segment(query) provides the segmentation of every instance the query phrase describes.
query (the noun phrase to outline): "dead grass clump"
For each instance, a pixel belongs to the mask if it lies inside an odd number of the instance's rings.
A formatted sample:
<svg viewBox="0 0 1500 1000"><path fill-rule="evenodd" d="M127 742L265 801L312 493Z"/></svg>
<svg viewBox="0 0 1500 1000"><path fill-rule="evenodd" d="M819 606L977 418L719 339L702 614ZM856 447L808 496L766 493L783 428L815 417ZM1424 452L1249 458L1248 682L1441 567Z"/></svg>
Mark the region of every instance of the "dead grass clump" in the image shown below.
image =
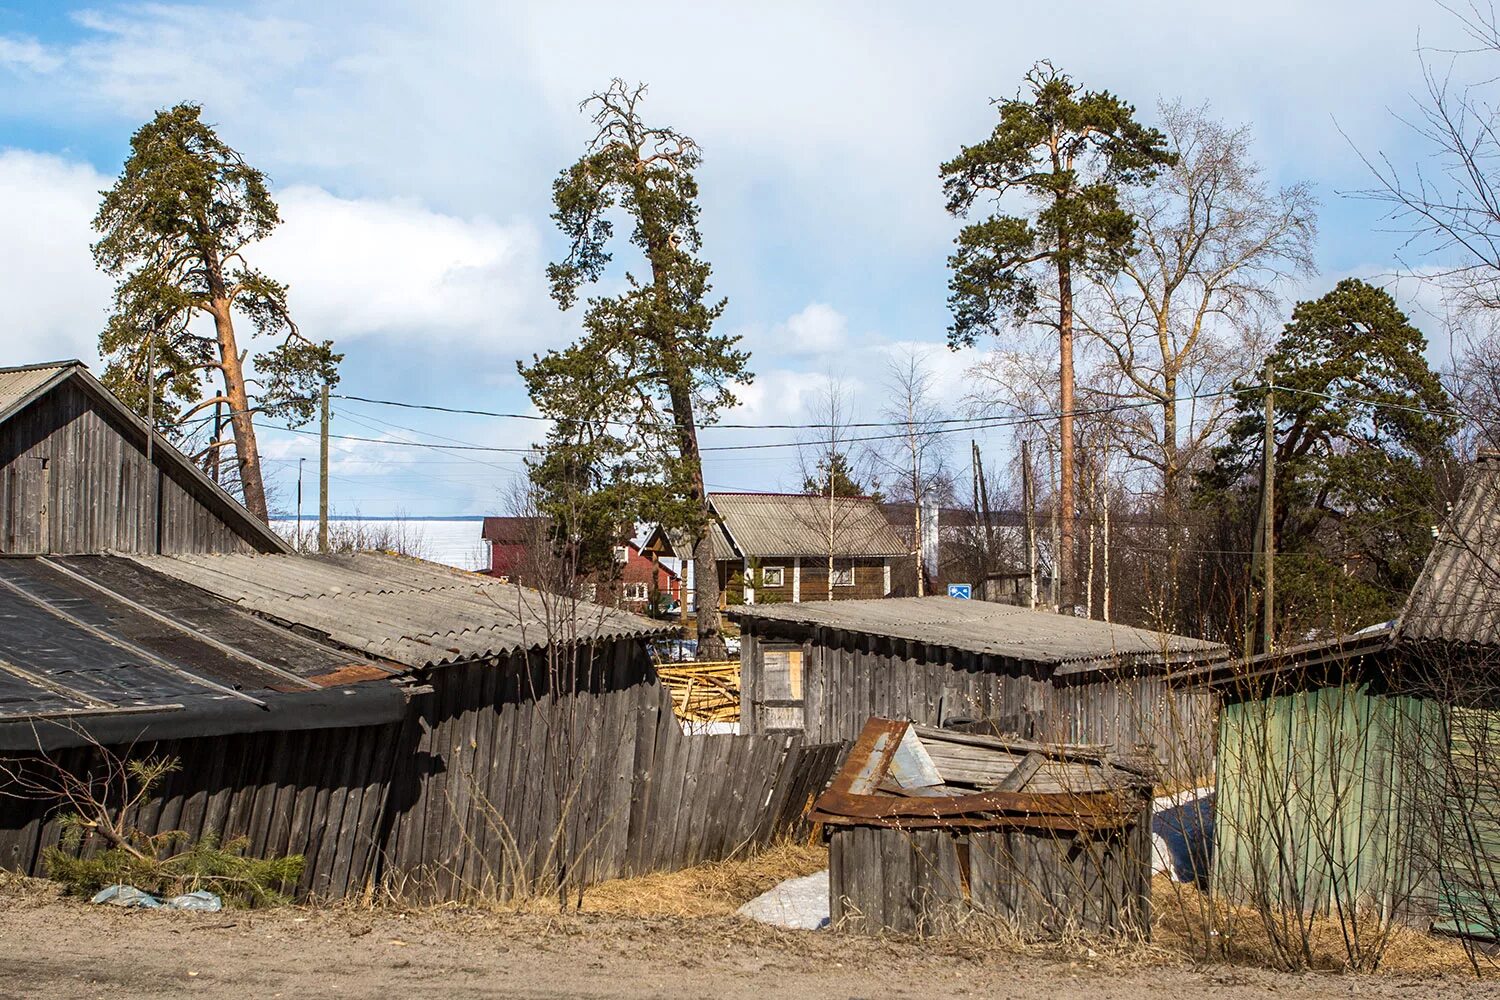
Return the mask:
<svg viewBox="0 0 1500 1000"><path fill-rule="evenodd" d="M584 891L583 911L634 916L710 917L733 914L740 906L786 879L808 875L828 866L827 847L785 840L751 856L701 864L681 871L656 873L600 883Z"/></svg>
<svg viewBox="0 0 1500 1000"><path fill-rule="evenodd" d="M1262 918L1253 908L1218 901L1213 908L1216 919L1210 924L1208 904L1196 888L1159 877L1153 880L1152 946L1195 960L1207 959L1264 967L1271 947ZM1436 936L1410 926L1394 926L1378 970L1383 973L1428 976L1448 974L1473 975L1473 968L1462 946L1454 939ZM1309 936L1313 970L1347 972L1348 956L1344 933L1337 918L1314 918Z"/></svg>

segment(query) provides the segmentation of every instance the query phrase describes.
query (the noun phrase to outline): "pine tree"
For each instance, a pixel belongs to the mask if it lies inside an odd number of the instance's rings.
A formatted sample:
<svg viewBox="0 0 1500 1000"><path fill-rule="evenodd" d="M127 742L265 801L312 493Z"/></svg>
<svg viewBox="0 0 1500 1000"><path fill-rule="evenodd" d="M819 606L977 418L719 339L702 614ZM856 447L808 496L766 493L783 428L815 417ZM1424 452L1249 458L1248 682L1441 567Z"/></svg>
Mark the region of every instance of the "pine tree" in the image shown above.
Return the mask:
<svg viewBox="0 0 1500 1000"><path fill-rule="evenodd" d="M573 306L582 287L600 282L612 260L613 214L621 211L630 221L629 243L639 251L646 273L626 272L624 292L589 298L583 316L584 336L567 349L537 357L519 369L538 408L556 421L541 460L529 463L544 513L563 520L584 511L595 526L612 514L617 525L645 516L689 540L693 554L699 651L707 660L725 657L718 611L718 581L698 433L734 402L733 385L749 383L748 354L738 348L738 338L711 331L727 301L711 299L710 265L700 258L698 187L694 174L701 161L701 150L691 138L671 128L646 124L640 112L645 86L628 87L618 79L583 103L597 129L582 158L562 171L553 188L556 222L570 245L566 257L548 268L552 296L563 310Z"/></svg>
<svg viewBox="0 0 1500 1000"><path fill-rule="evenodd" d="M281 220L264 177L202 121L200 105L186 103L161 111L131 137L131 152L115 185L106 191L93 224L102 237L92 248L97 266L118 279L113 311L99 340L106 363L102 381L144 416L151 387L159 426L169 429L219 403L228 407L239 482L247 509L264 521L268 510L253 417L263 415L304 422L315 414L317 388L337 383L338 355L329 341L314 342L301 334L287 310L287 287L251 266L244 255L253 244L267 237ZM235 329L236 317L250 320L254 336L274 339L275 345L252 355ZM209 450L226 447L229 441L211 441ZM194 321L211 320L211 333ZM251 369L258 391L251 392Z"/></svg>

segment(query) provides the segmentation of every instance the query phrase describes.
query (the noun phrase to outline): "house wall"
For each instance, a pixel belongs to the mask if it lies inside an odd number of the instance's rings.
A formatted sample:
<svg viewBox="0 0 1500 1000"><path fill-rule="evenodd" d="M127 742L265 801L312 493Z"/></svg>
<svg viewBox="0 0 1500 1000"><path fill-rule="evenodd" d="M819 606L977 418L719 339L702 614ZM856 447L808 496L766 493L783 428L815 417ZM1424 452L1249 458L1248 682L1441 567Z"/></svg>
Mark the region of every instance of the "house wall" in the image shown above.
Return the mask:
<svg viewBox="0 0 1500 1000"><path fill-rule="evenodd" d="M147 463L143 444L137 446L121 426L78 387L64 383L0 425L0 554L157 552L156 523L152 516L153 480L160 482L160 552L255 552L265 544L250 541L224 520L219 510L224 503L188 477L158 464L154 475Z"/></svg>
<svg viewBox="0 0 1500 1000"><path fill-rule="evenodd" d="M959 718L994 721L1026 737L1055 742L1109 744L1128 749L1141 745L1153 746L1168 777L1174 781L1190 781L1212 774L1215 732L1215 697L1207 691L1171 685L1160 675L1103 676L1086 683L1053 681L1047 668L907 641L748 618L742 626L741 664L742 732L766 732L763 647L789 643L804 651L804 737L816 742L855 739L870 716L903 719L934 726Z"/></svg>
<svg viewBox="0 0 1500 1000"><path fill-rule="evenodd" d="M755 592L755 603L789 603L796 599L804 602L829 600L827 556L813 556L800 558L800 585L796 584L798 561L788 557L768 557L751 561L755 574L751 584ZM854 581L852 586L837 586L833 588L833 600L882 598L889 595L887 567L891 560L863 558L853 560ZM745 566L743 560L719 561L721 599L724 607L745 602ZM780 588L768 588L761 585L760 569L769 566L782 566L784 583Z"/></svg>

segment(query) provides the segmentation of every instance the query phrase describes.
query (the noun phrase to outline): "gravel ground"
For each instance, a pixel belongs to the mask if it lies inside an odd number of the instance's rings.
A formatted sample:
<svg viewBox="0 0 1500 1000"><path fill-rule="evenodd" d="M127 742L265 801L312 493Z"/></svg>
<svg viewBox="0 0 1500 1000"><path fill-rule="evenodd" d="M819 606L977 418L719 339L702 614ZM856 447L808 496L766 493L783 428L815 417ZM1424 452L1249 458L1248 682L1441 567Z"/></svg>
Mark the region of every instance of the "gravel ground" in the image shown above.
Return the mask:
<svg viewBox="0 0 1500 1000"><path fill-rule="evenodd" d="M41 896L0 896L0 998L91 997L338 997L405 998L696 997L796 1000L800 998L972 996L1061 1000L1163 1000L1167 998L1350 997L1419 1000L1500 995L1495 986L1464 979L1281 974L1230 967L1193 968L1153 961L1147 956L1047 960L964 943L937 944L774 929L736 918L691 920L582 914L562 917L452 910L403 913L387 910L305 909L207 914L119 910Z"/></svg>

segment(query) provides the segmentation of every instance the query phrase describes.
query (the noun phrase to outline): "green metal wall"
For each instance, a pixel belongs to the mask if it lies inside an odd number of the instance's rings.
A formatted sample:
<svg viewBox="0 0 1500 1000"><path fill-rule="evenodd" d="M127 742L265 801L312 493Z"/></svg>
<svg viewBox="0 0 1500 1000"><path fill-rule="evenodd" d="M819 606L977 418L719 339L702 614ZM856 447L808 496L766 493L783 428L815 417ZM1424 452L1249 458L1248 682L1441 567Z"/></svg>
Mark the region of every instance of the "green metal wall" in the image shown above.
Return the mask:
<svg viewBox="0 0 1500 1000"><path fill-rule="evenodd" d="M1300 691L1226 704L1221 712L1215 824L1216 890L1226 898L1327 912L1352 905L1372 906L1391 916L1411 919L1433 910L1432 827L1422 804L1431 796L1431 764L1444 749L1440 716L1432 703L1374 693L1363 687L1343 686Z"/></svg>

